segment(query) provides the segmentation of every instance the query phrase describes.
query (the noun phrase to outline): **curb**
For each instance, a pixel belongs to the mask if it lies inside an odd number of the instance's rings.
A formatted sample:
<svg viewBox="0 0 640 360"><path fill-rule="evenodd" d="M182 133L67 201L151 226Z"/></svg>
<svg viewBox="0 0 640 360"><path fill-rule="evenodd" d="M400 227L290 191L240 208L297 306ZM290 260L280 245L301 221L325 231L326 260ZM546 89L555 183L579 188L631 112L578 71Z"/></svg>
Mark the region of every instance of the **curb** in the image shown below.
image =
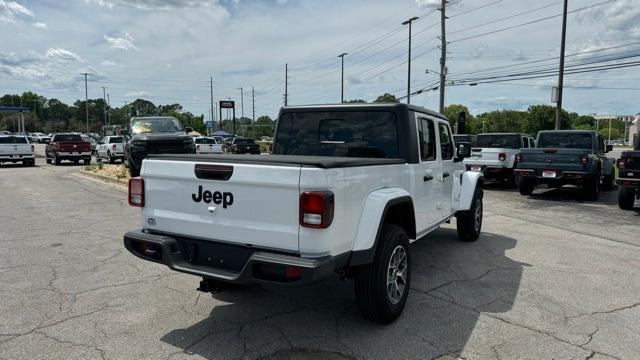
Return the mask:
<svg viewBox="0 0 640 360"><path fill-rule="evenodd" d="M98 179L104 182L111 183L115 183L124 185L128 186L128 180L126 179L117 179L107 176L95 173L91 171L81 170L80 169L79 173L84 175Z"/></svg>

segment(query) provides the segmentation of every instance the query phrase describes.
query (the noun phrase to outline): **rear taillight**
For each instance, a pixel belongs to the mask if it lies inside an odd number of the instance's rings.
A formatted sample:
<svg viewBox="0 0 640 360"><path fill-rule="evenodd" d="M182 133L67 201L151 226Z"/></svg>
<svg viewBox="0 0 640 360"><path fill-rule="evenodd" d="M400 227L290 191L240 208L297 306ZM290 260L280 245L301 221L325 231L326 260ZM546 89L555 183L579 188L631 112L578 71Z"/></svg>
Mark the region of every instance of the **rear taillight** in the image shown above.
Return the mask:
<svg viewBox="0 0 640 360"><path fill-rule="evenodd" d="M588 161L588 156L586 155L582 155L581 159L580 160L581 164L586 165Z"/></svg>
<svg viewBox="0 0 640 360"><path fill-rule="evenodd" d="M115 152L116 150L116 145L114 145L116 144L112 145L112 151Z"/></svg>
<svg viewBox="0 0 640 360"><path fill-rule="evenodd" d="M321 191L319 192L303 192L300 196L300 205L299 222L301 226L316 228L326 228L330 226L332 222L334 213L334 194L329 191Z"/></svg>
<svg viewBox="0 0 640 360"><path fill-rule="evenodd" d="M626 158L621 158L619 159L618 160L618 167L620 170L624 170L626 166Z"/></svg>
<svg viewBox="0 0 640 360"><path fill-rule="evenodd" d="M31 152L35 152L35 148L33 144L31 146Z"/></svg>
<svg viewBox="0 0 640 360"><path fill-rule="evenodd" d="M505 161L506 159L506 154L504 153L499 153L498 156L499 161Z"/></svg>
<svg viewBox="0 0 640 360"><path fill-rule="evenodd" d="M516 162L518 163L522 162L522 154L517 154L516 157Z"/></svg>
<svg viewBox="0 0 640 360"><path fill-rule="evenodd" d="M139 207L144 207L144 179L137 177L129 179L128 201L130 206Z"/></svg>
<svg viewBox="0 0 640 360"><path fill-rule="evenodd" d="M200 149L200 144L196 144L196 151L198 151L199 153Z"/></svg>

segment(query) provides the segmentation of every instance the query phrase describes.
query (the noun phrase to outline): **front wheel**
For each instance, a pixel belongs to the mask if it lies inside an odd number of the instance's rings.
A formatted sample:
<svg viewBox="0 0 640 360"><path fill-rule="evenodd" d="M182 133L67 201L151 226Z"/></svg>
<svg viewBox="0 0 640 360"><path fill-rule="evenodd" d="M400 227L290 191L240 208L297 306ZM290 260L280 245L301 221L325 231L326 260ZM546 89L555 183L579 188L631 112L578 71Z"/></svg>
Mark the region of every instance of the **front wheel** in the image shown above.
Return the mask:
<svg viewBox="0 0 640 360"><path fill-rule="evenodd" d="M476 188L471 204L470 209L465 211L459 211L456 215L457 232L460 239L469 242L476 241L480 235L482 226L483 210L483 192L481 188Z"/></svg>
<svg viewBox="0 0 640 360"><path fill-rule="evenodd" d="M625 187L620 187L618 198L618 204L620 209L625 210L633 210L634 203L635 199L635 191L633 188Z"/></svg>
<svg viewBox="0 0 640 360"><path fill-rule="evenodd" d="M359 309L363 317L372 321L387 324L397 319L405 307L410 287L410 266L409 239L403 228L397 225L385 224L381 232L373 262L365 267L359 270L355 280L355 294Z"/></svg>

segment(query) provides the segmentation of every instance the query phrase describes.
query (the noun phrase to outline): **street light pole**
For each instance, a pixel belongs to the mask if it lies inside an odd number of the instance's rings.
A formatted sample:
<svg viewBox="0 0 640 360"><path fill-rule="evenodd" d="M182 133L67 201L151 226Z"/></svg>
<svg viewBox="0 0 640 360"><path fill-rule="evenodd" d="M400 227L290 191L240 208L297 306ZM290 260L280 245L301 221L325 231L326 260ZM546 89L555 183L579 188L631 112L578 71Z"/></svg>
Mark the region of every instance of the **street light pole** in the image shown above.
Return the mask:
<svg viewBox="0 0 640 360"><path fill-rule="evenodd" d="M568 0L564 0L563 16L561 41L560 58L559 70L558 89L557 105L556 110L556 114L555 129L560 131L561 125L562 104L563 96L563 80L564 72L565 52L566 32L567 18L567 14Z"/></svg>
<svg viewBox="0 0 640 360"><path fill-rule="evenodd" d="M104 104L103 108L104 122L105 127L107 123L107 113L106 96L106 87L102 86L103 92L103 102Z"/></svg>
<svg viewBox="0 0 640 360"><path fill-rule="evenodd" d="M87 73L81 73L79 74L84 76L85 88L85 106L86 126L86 132L88 133L89 128L89 124L88 105L88 95L87 80L87 76L93 74Z"/></svg>
<svg viewBox="0 0 640 360"><path fill-rule="evenodd" d="M408 53L408 65L407 88L407 104L410 104L410 98L411 76L411 50L412 26L412 22L418 19L418 17L413 17L403 22L402 21L402 25L409 25L409 30Z"/></svg>
<svg viewBox="0 0 640 360"><path fill-rule="evenodd" d="M344 56L348 55L348 53L343 53L337 56L340 58L341 58L341 103L344 103Z"/></svg>

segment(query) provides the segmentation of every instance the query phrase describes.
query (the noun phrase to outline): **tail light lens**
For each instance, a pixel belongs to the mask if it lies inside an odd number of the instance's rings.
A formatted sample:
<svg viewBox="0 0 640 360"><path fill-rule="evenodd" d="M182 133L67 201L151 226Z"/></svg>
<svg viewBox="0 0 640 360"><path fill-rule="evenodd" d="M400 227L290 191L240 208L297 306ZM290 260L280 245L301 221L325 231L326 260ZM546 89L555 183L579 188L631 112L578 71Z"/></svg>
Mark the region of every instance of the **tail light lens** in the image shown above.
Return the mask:
<svg viewBox="0 0 640 360"><path fill-rule="evenodd" d="M332 222L334 213L334 194L329 191L322 191L320 192L303 192L300 196L300 205L299 222L301 226L313 228L326 228L330 226Z"/></svg>
<svg viewBox="0 0 640 360"><path fill-rule="evenodd" d="M128 201L130 206L139 207L144 207L144 179L137 177L129 179L128 196Z"/></svg>
<svg viewBox="0 0 640 360"><path fill-rule="evenodd" d="M200 149L200 144L196 144L196 151L198 151L199 153Z"/></svg>
<svg viewBox="0 0 640 360"><path fill-rule="evenodd" d="M499 153L498 156L499 161L505 161L506 159L506 154L504 153Z"/></svg>
<svg viewBox="0 0 640 360"><path fill-rule="evenodd" d="M582 155L581 160L580 158L581 164L586 165L588 161L588 156L586 155Z"/></svg>
<svg viewBox="0 0 640 360"><path fill-rule="evenodd" d="M522 162L522 154L517 154L516 157L516 162L518 162L518 163Z"/></svg>
<svg viewBox="0 0 640 360"><path fill-rule="evenodd" d="M622 158L618 159L618 167L620 170L624 170L626 166L626 160L625 158Z"/></svg>

